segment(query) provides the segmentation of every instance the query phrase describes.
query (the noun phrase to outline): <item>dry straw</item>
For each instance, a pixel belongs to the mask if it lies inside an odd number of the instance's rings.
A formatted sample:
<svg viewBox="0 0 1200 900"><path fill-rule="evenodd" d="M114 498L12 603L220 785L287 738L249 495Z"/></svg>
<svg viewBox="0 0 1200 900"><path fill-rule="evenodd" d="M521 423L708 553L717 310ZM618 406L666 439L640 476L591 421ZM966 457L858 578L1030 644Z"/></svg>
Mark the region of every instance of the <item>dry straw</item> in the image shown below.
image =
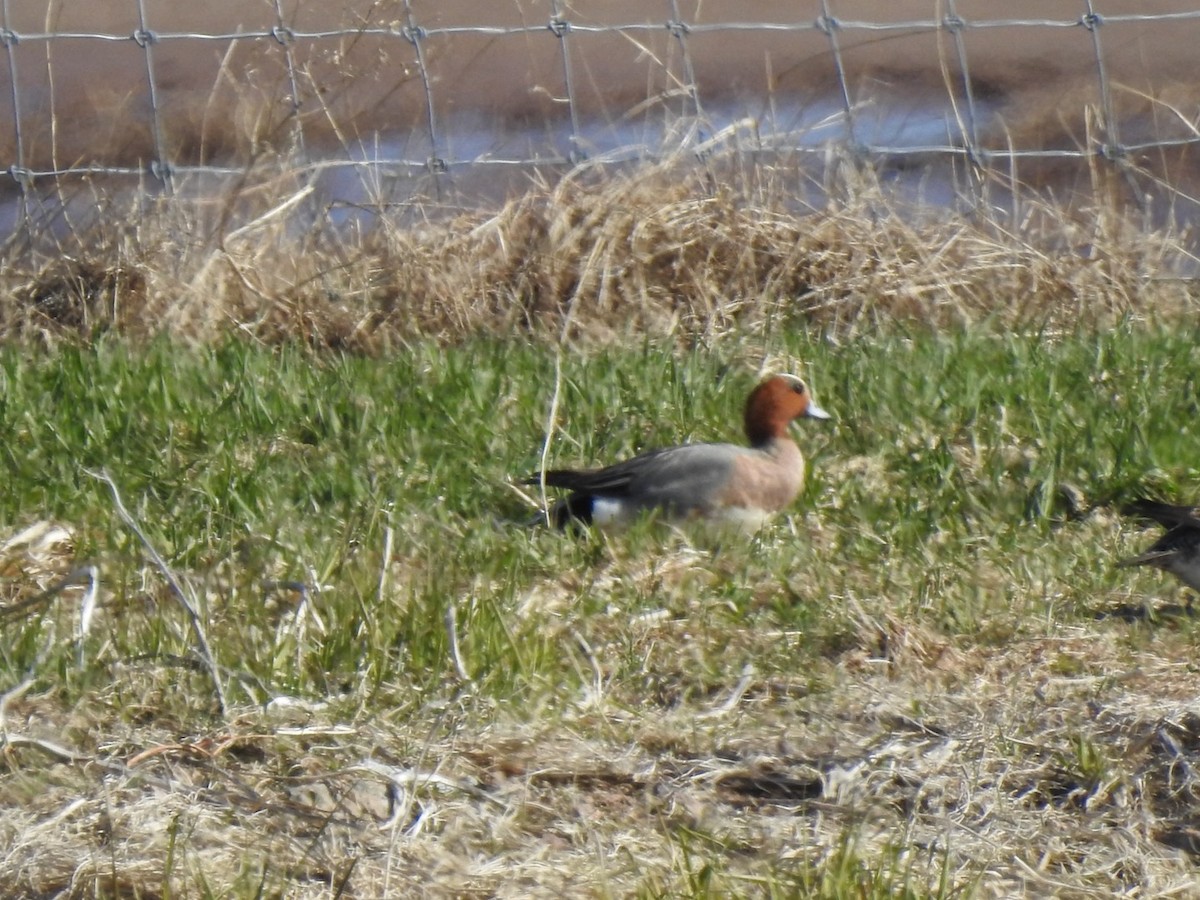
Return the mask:
<svg viewBox="0 0 1200 900"><path fill-rule="evenodd" d="M47 226L33 244L11 249L1 289L16 300L0 310L0 334L47 341L114 331L136 339L161 333L193 342L236 336L374 353L421 336L454 342L478 334L516 333L552 340L567 338L606 341L637 333L702 341L732 331L780 325L846 332L896 320L942 327L992 320L1008 325L1102 324L1126 315L1169 315L1188 302L1188 284L1177 277L1193 268L1185 232L1153 226L1097 170L1085 201L1073 208L1017 197L995 179L1003 209L974 203L970 210L902 203L849 158L835 158L820 177L796 165L753 163L733 150L702 162L683 154L664 163L618 168L586 163L552 182L540 181L496 208L456 212L414 202L373 211L350 225L298 171L254 173L205 197L184 187L170 199L97 194L102 209L90 223L77 218L68 232Z"/></svg>

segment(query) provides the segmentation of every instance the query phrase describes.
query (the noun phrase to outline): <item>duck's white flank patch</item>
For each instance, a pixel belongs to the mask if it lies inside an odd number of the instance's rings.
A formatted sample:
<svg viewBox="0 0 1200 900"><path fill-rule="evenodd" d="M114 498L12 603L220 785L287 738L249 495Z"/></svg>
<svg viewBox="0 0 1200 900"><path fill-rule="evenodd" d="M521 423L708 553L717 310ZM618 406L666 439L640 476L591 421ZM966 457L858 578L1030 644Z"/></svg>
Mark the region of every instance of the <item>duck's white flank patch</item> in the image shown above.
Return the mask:
<svg viewBox="0 0 1200 900"><path fill-rule="evenodd" d="M595 525L602 526L624 522L628 517L625 502L620 499L596 496L592 497L592 520Z"/></svg>

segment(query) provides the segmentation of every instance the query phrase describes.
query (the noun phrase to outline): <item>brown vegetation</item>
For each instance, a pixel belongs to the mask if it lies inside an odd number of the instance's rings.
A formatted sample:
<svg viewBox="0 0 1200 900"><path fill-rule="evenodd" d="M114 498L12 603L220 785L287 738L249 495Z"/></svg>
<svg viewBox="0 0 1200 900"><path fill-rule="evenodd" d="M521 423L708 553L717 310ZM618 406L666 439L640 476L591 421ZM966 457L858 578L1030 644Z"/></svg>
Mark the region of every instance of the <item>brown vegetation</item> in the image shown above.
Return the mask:
<svg viewBox="0 0 1200 900"><path fill-rule="evenodd" d="M91 335L114 330L131 336L163 334L200 342L231 334L371 352L423 335L453 341L482 332L557 336L569 318L572 333L602 340L633 334L677 335L688 340L773 322L854 331L883 319L942 325L994 319L1010 323L1105 322L1124 315L1167 315L1189 301L1189 288L1169 277L1189 261L1180 234L1146 230L1142 221L1105 208L1074 215L1027 203L1020 221L1007 224L946 210L899 210L866 173L842 178L841 201L813 211L797 206L788 185L804 182L803 170L764 167L743 176L683 160L622 173L583 168L553 184L534 188L495 211L464 213L409 226L338 230L300 184L281 204L278 194L240 203L243 225L225 231L226 207L164 198L136 220L118 208L82 235L71 235L72 253L25 254L5 268L0 289L12 299L0 309L0 333L8 337Z"/></svg>
<svg viewBox="0 0 1200 900"><path fill-rule="evenodd" d="M354 713L338 704L282 697L264 707L240 706L221 724L201 715L205 688L182 659L134 660L74 713L23 684L0 697L5 776L0 782L0 874L19 891L38 896L159 895L196 883L249 893L259 884L297 897L500 894L546 897L575 893L657 891L703 896L696 883L705 860L720 859L722 884L757 894L769 878L810 879L833 897L850 884L869 897L907 883L920 893L942 883L950 896L1131 890L1158 897L1188 892L1200 843L1193 797L1200 784L1191 761L1200 743L1188 657L1193 637L1165 628L1139 648L1122 622L1011 635L995 645L953 638L849 600L851 628L814 669L789 674L746 672L738 682L691 683L687 698L661 668L659 690L603 679L599 660L613 660L630 639L642 651L717 653L766 651L787 635L742 629L708 630L719 601L694 595L685 614L630 619L620 607L591 616L592 643L573 650L597 667L595 689L513 719L462 684L452 701L434 697L414 735L411 708ZM44 524L0 546L3 572L47 585L70 559L70 531ZM685 553L652 562L614 559L593 576L656 590L677 590L699 571ZM44 595L27 599L69 633L69 604ZM175 720L173 701L157 695L166 683L193 698L190 721ZM514 602L542 604L561 588L550 579Z"/></svg>

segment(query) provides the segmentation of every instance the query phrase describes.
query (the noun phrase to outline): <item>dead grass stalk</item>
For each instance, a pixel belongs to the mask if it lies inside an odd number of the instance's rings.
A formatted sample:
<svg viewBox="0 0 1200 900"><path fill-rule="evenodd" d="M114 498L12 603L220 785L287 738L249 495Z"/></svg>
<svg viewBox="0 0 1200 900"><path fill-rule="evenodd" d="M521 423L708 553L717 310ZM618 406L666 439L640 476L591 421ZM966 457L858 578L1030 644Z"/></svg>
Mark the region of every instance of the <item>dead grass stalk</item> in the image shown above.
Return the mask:
<svg viewBox="0 0 1200 900"><path fill-rule="evenodd" d="M1152 229L1140 212L1125 213L1115 197L1072 212L1027 199L1001 216L900 204L870 175L843 159L830 167L817 208L801 199L814 191L810 173L780 164L747 166L737 155L699 163L688 157L622 170L587 163L553 182L542 180L495 208L451 213L409 202L399 211L349 212L325 205L316 181L300 172L263 174L212 191L197 184L168 199L107 195L91 224L76 217L69 235L44 236L39 250L11 256L0 277L0 289L16 300L0 310L0 337L47 341L115 332L135 339L161 334L188 341L208 341L234 335L374 353L419 336L453 341L484 332L609 341L635 334L708 341L731 329L803 326L850 333L890 320L940 327L990 320L1018 327L1107 322L1128 315L1168 316L1191 305L1190 288L1177 277L1192 266L1186 235L1170 228Z"/></svg>

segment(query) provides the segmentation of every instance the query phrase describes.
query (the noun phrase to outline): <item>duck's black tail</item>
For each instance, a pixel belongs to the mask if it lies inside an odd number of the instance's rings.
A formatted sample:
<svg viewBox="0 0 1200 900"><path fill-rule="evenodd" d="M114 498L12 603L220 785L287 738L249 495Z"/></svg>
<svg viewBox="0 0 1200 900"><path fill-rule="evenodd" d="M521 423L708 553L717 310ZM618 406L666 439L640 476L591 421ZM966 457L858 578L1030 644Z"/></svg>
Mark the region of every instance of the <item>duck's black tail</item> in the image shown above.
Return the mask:
<svg viewBox="0 0 1200 900"><path fill-rule="evenodd" d="M1141 498L1124 505L1121 510L1122 514L1155 522L1169 529L1181 526L1200 529L1200 518L1197 507L1171 504L1160 501Z"/></svg>
<svg viewBox="0 0 1200 900"><path fill-rule="evenodd" d="M553 505L550 517L556 528L563 530L575 530L593 524L593 506L594 498L592 494L576 490ZM573 489L574 479L579 473L569 470L547 470L545 474L544 482L546 486ZM543 484L543 477L539 474L535 474L523 479L522 484L531 486Z"/></svg>
<svg viewBox="0 0 1200 900"><path fill-rule="evenodd" d="M556 504L553 510L553 519L556 527L562 530L573 530L593 525L593 508L594 498L591 494L574 493Z"/></svg>

